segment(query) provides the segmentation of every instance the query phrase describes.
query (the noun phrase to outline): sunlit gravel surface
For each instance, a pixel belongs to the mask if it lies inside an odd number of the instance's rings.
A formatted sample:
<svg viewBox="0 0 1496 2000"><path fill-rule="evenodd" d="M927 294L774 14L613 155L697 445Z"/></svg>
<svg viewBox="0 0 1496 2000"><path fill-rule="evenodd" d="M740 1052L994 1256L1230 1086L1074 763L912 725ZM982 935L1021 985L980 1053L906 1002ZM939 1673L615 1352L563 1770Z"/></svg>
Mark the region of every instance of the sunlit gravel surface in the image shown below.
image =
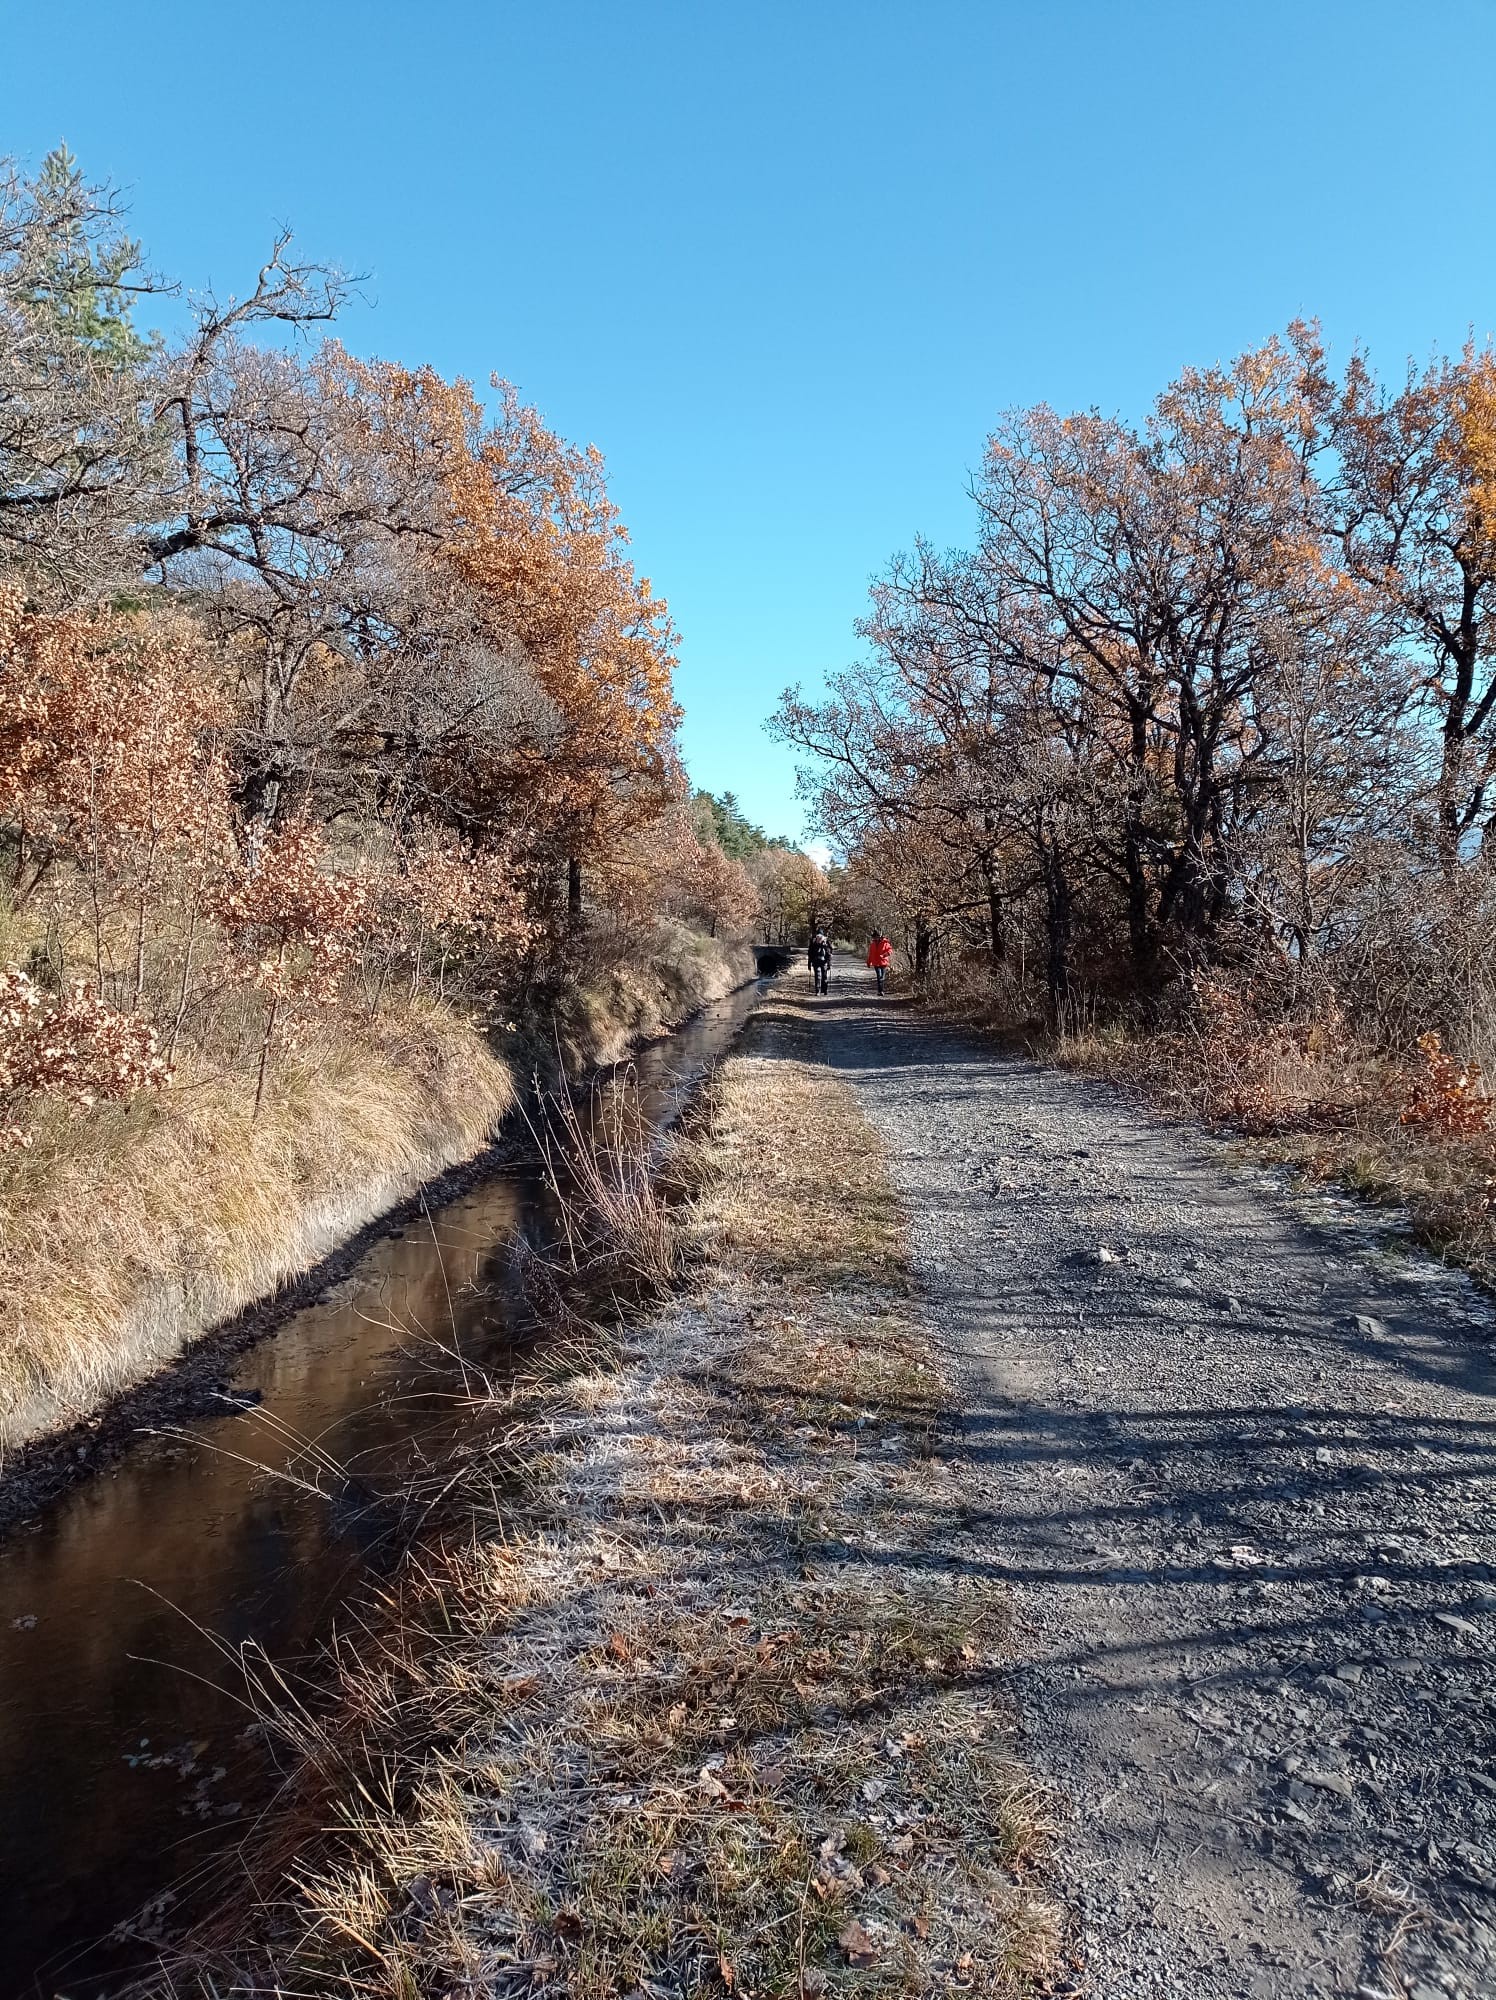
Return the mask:
<svg viewBox="0 0 1496 2000"><path fill-rule="evenodd" d="M933 1319L966 1380L974 1488L963 1559L1010 1582L1016 1611L1010 1688L1035 1772L1054 1788L1061 1823L1056 1888L1074 1909L1087 1991L1102 2000L1216 2000L1216 1996L1405 1995L1424 2000L1496 1995L1496 1783L1492 1645L1496 1632L1496 1369L1491 1305L1465 1278L1401 1251L1385 1226L1346 1202L1302 1197L1207 1136L1157 1123L1114 1091L999 1054L893 1000L879 1004L863 974L840 968L818 1013L826 1058L854 1081L891 1150Z"/></svg>

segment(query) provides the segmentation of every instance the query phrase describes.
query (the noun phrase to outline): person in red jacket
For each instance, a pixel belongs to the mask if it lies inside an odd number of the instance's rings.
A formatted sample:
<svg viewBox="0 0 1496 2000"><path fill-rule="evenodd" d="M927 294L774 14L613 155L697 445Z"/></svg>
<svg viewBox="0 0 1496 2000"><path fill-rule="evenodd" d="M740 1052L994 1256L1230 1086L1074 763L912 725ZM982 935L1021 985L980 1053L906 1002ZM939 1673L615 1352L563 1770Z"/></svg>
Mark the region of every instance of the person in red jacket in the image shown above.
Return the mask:
<svg viewBox="0 0 1496 2000"><path fill-rule="evenodd" d="M885 988L885 978L892 959L892 946L888 937L880 932L874 934L868 948L866 963L875 972L878 994L883 995Z"/></svg>

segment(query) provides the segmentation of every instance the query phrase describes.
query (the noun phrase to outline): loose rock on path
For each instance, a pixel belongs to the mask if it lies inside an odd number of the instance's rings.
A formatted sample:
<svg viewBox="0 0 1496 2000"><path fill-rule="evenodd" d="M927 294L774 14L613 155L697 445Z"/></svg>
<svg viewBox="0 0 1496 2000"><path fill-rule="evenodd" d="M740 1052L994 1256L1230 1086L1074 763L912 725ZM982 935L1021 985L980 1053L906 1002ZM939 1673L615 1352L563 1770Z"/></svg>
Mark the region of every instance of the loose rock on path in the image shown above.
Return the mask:
<svg viewBox="0 0 1496 2000"><path fill-rule="evenodd" d="M1004 1055L871 991L872 980L840 969L815 1013L827 1061L852 1080L889 1147L933 1321L966 1381L974 1498L962 1548L972 1571L1007 1579L1015 1605L1011 1683L1034 1771L1054 1789L1062 1817L1057 1886L1075 1910L1088 1991L1101 2000L1354 1995L1467 2000L1496 1995L1495 1534L1489 1506L1496 1463L1496 1315L1468 1279L1392 1247L1376 1220L1349 1203L1293 1197L1282 1177L1241 1163L1206 1135L1157 1123L1110 1089Z"/></svg>

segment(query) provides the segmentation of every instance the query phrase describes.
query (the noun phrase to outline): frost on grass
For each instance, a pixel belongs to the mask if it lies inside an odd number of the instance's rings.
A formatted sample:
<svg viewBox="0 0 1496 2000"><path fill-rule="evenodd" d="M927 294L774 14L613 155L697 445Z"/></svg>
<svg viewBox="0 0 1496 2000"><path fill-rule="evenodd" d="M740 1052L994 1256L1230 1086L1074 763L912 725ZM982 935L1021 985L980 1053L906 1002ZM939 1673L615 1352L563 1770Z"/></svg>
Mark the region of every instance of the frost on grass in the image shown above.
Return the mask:
<svg viewBox="0 0 1496 2000"><path fill-rule="evenodd" d="M362 1768L349 1767L334 1807L341 1828L273 1890L254 1948L230 1947L237 1991L682 1997L687 1995L1034 1990L1056 1963L1056 1922L1026 1883L1041 1839L1041 1808L1013 1755L999 1687L1002 1603L989 1583L963 1575L947 1551L964 1526L943 1385L906 1303L902 1238L877 1155L845 1087L794 1057L794 1022L781 1015L758 1028L759 1055L733 1061L717 1084L709 1182L693 1222L713 1252L697 1294L662 1313L625 1369L577 1376L551 1428L576 1437L527 1522L448 1554L405 1607L425 1632L349 1685L350 1710L361 1708ZM822 1176L808 1175L799 1151L751 1152L766 1118L796 1132L810 1116L821 1139ZM779 1239L794 1242L793 1278L775 1263ZM210 1952L195 1971L205 1988L223 1964Z"/></svg>

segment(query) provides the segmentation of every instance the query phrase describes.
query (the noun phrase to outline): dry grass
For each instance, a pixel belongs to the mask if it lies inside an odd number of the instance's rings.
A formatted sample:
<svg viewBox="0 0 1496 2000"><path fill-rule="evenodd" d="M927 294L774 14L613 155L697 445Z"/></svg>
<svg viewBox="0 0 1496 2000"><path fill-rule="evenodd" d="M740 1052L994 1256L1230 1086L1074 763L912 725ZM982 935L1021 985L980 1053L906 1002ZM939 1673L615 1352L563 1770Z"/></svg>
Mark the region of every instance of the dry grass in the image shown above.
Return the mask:
<svg viewBox="0 0 1496 2000"><path fill-rule="evenodd" d="M879 1150L847 1087L805 1059L793 1006L773 1005L719 1076L691 1167L706 1187L687 1218L701 1282L658 1317L617 1365L585 1367L528 1411L530 1446L550 1473L527 1513L492 1508L487 1458L473 1454L445 1551L406 1578L393 1616L348 1652L336 1722L295 1727L323 1832L286 1862L246 1853L261 1905L177 1961L174 1991L664 1999L719 1993L810 1996L842 1991L1030 1993L1059 1965L1056 1920L1028 1887L1044 1813L1014 1756L997 1680L1004 1618L999 1594L951 1560L963 1513L943 1380L908 1307L905 1243Z"/></svg>
<svg viewBox="0 0 1496 2000"><path fill-rule="evenodd" d="M435 1173L477 1151L515 1097L510 1071L466 1022L432 1004L372 1023L335 1021L283 1064L256 1120L244 1078L185 1073L168 1093L74 1117L59 1108L43 1121L31 1151L0 1156L0 1443L9 1444L71 1419L169 1359L194 1335L271 1291Z"/></svg>
<svg viewBox="0 0 1496 2000"><path fill-rule="evenodd" d="M721 998L755 976L755 958L747 943L709 938L686 925L662 918L650 926L647 936L623 942L621 958L587 973L561 996L556 1012L537 1025L543 1045L558 1036L567 1065L574 1072L623 1060L638 1043L661 1034L709 1002Z"/></svg>
<svg viewBox="0 0 1496 2000"><path fill-rule="evenodd" d="M776 1045L772 1052L744 1052L730 1064L718 1095L714 1177L699 1212L699 1227L734 1269L761 1282L790 1284L812 1292L853 1283L901 1293L909 1286L903 1220L890 1182L882 1168L881 1144L858 1113L853 1094L810 1058L809 1023L798 999L775 998Z"/></svg>
<svg viewBox="0 0 1496 2000"><path fill-rule="evenodd" d="M562 1233L553 1259L561 1266L555 1288L559 1296L566 1278L581 1280L595 1291L611 1286L636 1299L665 1292L681 1272L682 1244L666 1188L656 1173L651 1134L639 1099L636 1078L630 1069L611 1076L579 1098L566 1077L542 1100L531 1123L549 1187L557 1205Z"/></svg>

